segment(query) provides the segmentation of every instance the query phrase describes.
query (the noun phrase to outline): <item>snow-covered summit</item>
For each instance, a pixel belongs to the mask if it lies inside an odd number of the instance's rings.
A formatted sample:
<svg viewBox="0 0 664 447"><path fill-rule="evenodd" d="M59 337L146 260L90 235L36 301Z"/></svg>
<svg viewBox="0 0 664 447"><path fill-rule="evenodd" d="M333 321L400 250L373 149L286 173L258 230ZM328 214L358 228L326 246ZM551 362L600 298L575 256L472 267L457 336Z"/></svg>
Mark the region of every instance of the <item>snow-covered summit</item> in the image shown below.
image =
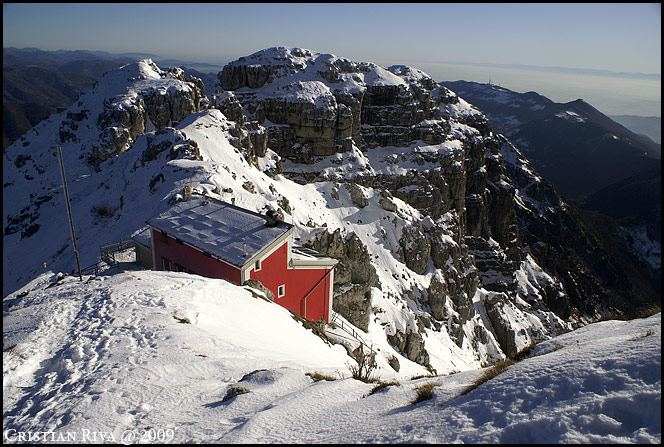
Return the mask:
<svg viewBox="0 0 664 447"><path fill-rule="evenodd" d="M416 247L402 238L425 216L400 198L375 188L330 182L296 183L278 173L281 158L270 149L252 161L239 141L247 135L247 126L231 121L218 109L196 111L191 98L197 82L180 79L179 71L164 72L146 60L111 72L65 113L53 116L5 151L5 189L4 226L3 255L14 262L4 264L3 274L5 294L17 289L45 269L70 272L76 268L69 231L65 206L55 146L62 146L81 264L84 268L99 261L99 246L125 239L140 231L150 217L164 211L185 186L259 213L268 208L280 210L288 223L294 225L298 242L313 244L332 234L347 258L335 277L345 282L337 288L346 299L363 299L358 314L365 331L378 331L386 350L392 349L386 338L391 336L400 369L412 362L442 371L477 367L503 355L495 339L490 336L473 345L463 339L477 333L491 333L480 316L456 322L456 339L430 325L427 338L420 334L415 317L427 308L425 294L434 279L444 282L447 275L428 268L413 273L410 258ZM462 160L461 143L452 141L436 147L418 144L413 152L419 157L452 156ZM385 152L378 150L369 159L356 147L347 155L365 159L382 171L399 152L394 148ZM437 246L454 251L461 250L451 228L439 231ZM450 259L448 270L461 277L473 274L464 261ZM91 163L91 155L108 136L115 149ZM413 301L405 306L400 295L414 292L424 304ZM485 292L467 289L465 300L482 299ZM453 310L453 303L441 299L436 308ZM428 355L443 346L454 355ZM414 162L412 167L437 169L433 159L422 166ZM454 212L444 217L452 222L458 218ZM445 262L445 250L435 264ZM359 281L363 274L376 280ZM358 305L347 301L348 309ZM330 163L329 168L344 166Z"/></svg>
<svg viewBox="0 0 664 447"><path fill-rule="evenodd" d="M409 81L421 81L433 83L432 79L419 70L404 66L396 66L386 69L373 63L365 62L356 62L327 53L321 53L299 48L275 47L259 51L249 56L240 58L228 64L220 75L221 86L226 90L232 90L240 94L250 90L255 94L263 96L283 96L295 101L314 102L318 98L327 94L355 94L366 89L367 86L400 86L407 89L409 84L403 77L407 75Z"/></svg>

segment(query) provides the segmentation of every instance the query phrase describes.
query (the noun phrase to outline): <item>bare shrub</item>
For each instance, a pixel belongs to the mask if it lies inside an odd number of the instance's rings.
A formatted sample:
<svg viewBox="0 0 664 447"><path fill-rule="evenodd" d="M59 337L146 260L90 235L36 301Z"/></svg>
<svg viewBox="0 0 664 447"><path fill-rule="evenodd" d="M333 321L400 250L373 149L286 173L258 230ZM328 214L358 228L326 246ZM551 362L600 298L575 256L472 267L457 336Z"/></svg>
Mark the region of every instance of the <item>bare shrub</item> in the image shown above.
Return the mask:
<svg viewBox="0 0 664 447"><path fill-rule="evenodd" d="M251 392L251 390L245 387L239 386L233 386L228 390L226 394L222 400L222 402L225 402L241 394L245 394Z"/></svg>
<svg viewBox="0 0 664 447"><path fill-rule="evenodd" d="M377 366L375 359L375 353L371 352L365 353L361 344L358 349L354 353L353 358L356 364L346 363L351 373L352 377L366 383L373 383L379 381L378 377L375 373Z"/></svg>
<svg viewBox="0 0 664 447"><path fill-rule="evenodd" d="M102 218L109 218L114 216L117 210L117 209L113 207L106 202L103 202L99 204L92 207L92 213Z"/></svg>
<svg viewBox="0 0 664 447"><path fill-rule="evenodd" d="M173 315L173 318L179 322L177 323L187 324L191 324L191 321L186 317L179 317L175 315Z"/></svg>

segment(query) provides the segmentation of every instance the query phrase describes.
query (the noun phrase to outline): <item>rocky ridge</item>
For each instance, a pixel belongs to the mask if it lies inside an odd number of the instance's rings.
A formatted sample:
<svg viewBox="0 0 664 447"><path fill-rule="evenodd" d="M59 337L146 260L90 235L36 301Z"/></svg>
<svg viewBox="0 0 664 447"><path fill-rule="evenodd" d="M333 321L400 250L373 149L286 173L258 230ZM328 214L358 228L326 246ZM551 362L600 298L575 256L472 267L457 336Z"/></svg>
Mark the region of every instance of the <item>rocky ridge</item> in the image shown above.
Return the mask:
<svg viewBox="0 0 664 447"><path fill-rule="evenodd" d="M354 203L362 208L365 200L358 191L359 185L380 192L385 210L395 210L389 197L397 197L429 217L402 229L397 254L409 270L419 275L435 273L426 288L398 292L417 295L420 309L426 309L427 317L421 320L432 327L446 320L451 337L461 346L464 340L463 325L476 314L471 301L479 286L495 292L490 307L497 308L517 299L515 273L526 259L518 244L518 225L515 208L515 188L506 174L500 154L501 141L492 134L487 119L476 109L419 70L404 66L382 67L300 49L272 48L228 64L219 76L221 89L234 91L246 114L266 126L272 145L279 154L301 169L301 163L311 165L308 180L335 177L320 160L330 156L332 163L354 149L360 154L356 163L363 162L363 169L341 175ZM358 290L354 298L356 313L339 311L360 328L367 328L367 290ZM509 331L508 324L500 318L501 311L488 312L492 325L503 333ZM336 247L327 252L330 236L326 234L312 243L315 248L328 254L340 252ZM512 335L502 337L501 348L510 355L518 349ZM405 350L407 336L391 335L393 343ZM340 274L336 279L340 287L350 283ZM312 120L302 120L303 107ZM543 291L552 285L537 285ZM325 166L326 170L317 170L315 166ZM340 241L337 231L334 245Z"/></svg>
<svg viewBox="0 0 664 447"><path fill-rule="evenodd" d="M494 135L487 119L483 114L419 70L403 66L382 67L295 48L271 48L232 62L219 75L221 87L237 96L246 113L267 127L272 146L295 166L306 164L321 167L320 160L328 156L333 163L353 149L359 149L361 169L350 175L344 171L345 181L354 183L349 190L356 191L358 185L379 190L384 197L399 197L436 222L425 228L418 223L403 229L398 254L409 269L418 274L426 273L430 263L456 285L450 292L445 281L432 280L423 300L434 320L443 320L439 296L457 297L455 309L470 309L469 302L478 286L496 293L489 304L489 317L495 332L510 331L497 309L526 297L538 296L537 309L553 310L563 319L579 321L611 306L624 309L629 292L612 290L613 284L602 279L604 273L617 270L596 245L552 187L538 175L522 154L503 135ZM537 292L526 295L520 288L518 277L525 263L542 263L553 275L539 275L546 280L533 285ZM331 178L330 169L318 170L314 167L308 171L308 180ZM453 232L445 232L436 221L443 216L456 222ZM510 355L516 351L511 334L500 347ZM383 166L388 163L402 167L410 162L414 167L398 173ZM458 245L440 243L441 235L449 235ZM476 268L476 274L460 276L458 271L467 271L470 264ZM460 325L472 316L472 312L460 312ZM449 259L455 259L454 273L443 264ZM556 238L538 239L545 232L556 233ZM575 251L594 253L581 260ZM556 239L562 237L568 241L561 250ZM381 157L387 147L396 149L387 157ZM303 106L311 120L302 120ZM444 151L429 148L446 143ZM364 322L346 315L363 328ZM324 251L324 244L317 243L315 248ZM533 311L529 306L521 306L521 311ZM610 300L598 298L603 294L611 296ZM362 198L353 201L362 207ZM556 322L557 331L564 326Z"/></svg>
<svg viewBox="0 0 664 447"><path fill-rule="evenodd" d="M6 151L5 188L16 194L15 204L4 210L4 238L9 251L41 246L54 265L72 265L63 255L68 245L63 236L50 252L44 245L48 224L58 179L34 174L55 161L51 149L62 144L77 183L73 193L95 201L108 200L111 216L85 217L82 256L95 257L99 231L126 237L121 228L139 231L147 218L174 200L184 184L261 212L269 206L296 225L299 242L340 260L335 277L335 310L362 331L381 331L393 351L384 356L409 361L440 372L482 365L519 351L535 341L569 329L617 305L603 301L601 291L585 299L597 284L583 262L576 270L569 264L579 257L545 257L554 252L555 240L538 241L538 236L553 232L558 222L574 222L565 205L506 138L493 134L485 115L417 69L401 66L385 68L301 49L271 48L231 63L219 74L220 86L208 100L196 79L185 80L177 69L166 73L147 60L108 74L65 113L41 125ZM22 280L28 272L5 271L6 284ZM21 235L14 229L30 225L35 230ZM442 345L456 354L440 354ZM27 205L39 193L38 205ZM589 279L579 283L581 273Z"/></svg>

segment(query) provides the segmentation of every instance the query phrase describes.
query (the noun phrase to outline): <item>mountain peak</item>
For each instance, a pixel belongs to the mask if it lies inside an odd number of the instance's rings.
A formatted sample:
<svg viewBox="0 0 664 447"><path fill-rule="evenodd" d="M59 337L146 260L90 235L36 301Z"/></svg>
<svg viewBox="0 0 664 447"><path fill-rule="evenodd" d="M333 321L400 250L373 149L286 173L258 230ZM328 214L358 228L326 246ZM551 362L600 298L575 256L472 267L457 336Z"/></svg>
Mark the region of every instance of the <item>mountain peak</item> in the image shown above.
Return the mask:
<svg viewBox="0 0 664 447"><path fill-rule="evenodd" d="M312 87L312 83L318 83L317 89L324 88L330 90L345 90L350 94L369 85L374 86L402 86L408 89L408 85L416 82L425 83L431 91L435 86L433 79L420 70L403 65L395 65L385 68L369 62L356 62L328 53L321 53L302 48L272 47L235 60L226 65L219 77L222 89L234 91L244 87L258 89L271 84L274 88L269 91L270 96L276 88L283 94L287 91L293 92L292 96L299 97L297 91L308 87Z"/></svg>

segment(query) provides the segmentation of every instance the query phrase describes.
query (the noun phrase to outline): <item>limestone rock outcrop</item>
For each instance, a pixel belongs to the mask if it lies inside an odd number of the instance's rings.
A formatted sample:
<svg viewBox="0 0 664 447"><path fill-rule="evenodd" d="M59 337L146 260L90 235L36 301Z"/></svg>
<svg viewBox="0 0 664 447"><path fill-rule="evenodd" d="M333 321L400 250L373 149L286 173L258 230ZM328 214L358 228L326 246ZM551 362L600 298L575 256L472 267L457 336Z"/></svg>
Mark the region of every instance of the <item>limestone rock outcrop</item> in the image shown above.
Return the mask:
<svg viewBox="0 0 664 447"><path fill-rule="evenodd" d="M447 120L441 118L440 104L447 99L448 91L419 70L404 66L394 66L386 70L374 64L354 62L328 54L321 54L302 49L277 47L261 51L228 64L219 75L220 87L226 91L232 91L238 98L248 115L266 127L268 134L268 145L280 155L301 163L312 163L319 157L348 151L353 144L360 147L403 146L419 140L429 144L438 144L444 141L451 128Z"/></svg>
<svg viewBox="0 0 664 447"><path fill-rule="evenodd" d="M200 79L186 76L181 68L176 68L165 71L160 69L149 59L122 67L118 72L111 72L108 79L103 78L93 86L92 93L104 94L105 84L112 84L117 76L126 75L130 80L137 81L128 88L126 94L111 98L107 97L103 99L103 111L97 116L96 125L100 130L99 143L94 145L88 157L88 162L98 168L100 163L127 150L138 136L144 133L173 125L191 114L207 108L209 101L205 95L203 83ZM71 138L67 128L77 127L77 115L73 114L70 120L61 130L61 141L66 141ZM139 81L156 78L164 81L159 84L148 83L144 85Z"/></svg>
<svg viewBox="0 0 664 447"><path fill-rule="evenodd" d="M369 322L371 302L370 297L372 287L380 288L380 283L365 246L355 233L350 233L346 237L342 236L341 231L337 230L331 233L324 229L308 246L321 253L339 260L335 271L334 280L335 294L333 302L333 308L357 327L367 331Z"/></svg>

